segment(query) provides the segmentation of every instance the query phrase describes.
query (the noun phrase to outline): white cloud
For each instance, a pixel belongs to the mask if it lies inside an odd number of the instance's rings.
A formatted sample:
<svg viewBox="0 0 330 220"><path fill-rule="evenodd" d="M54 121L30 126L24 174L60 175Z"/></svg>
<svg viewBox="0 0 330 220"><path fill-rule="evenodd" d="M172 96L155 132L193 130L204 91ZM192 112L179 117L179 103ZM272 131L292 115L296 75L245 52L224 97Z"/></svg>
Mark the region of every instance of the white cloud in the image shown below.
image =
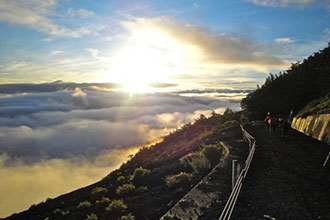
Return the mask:
<svg viewBox="0 0 330 220"><path fill-rule="evenodd" d="M291 5L297 5L304 6L311 3L315 2L317 0L250 0L248 1L255 3L253 4L259 5L271 7L285 7Z"/></svg>
<svg viewBox="0 0 330 220"><path fill-rule="evenodd" d="M277 43L292 43L296 41L297 40L294 40L290 38L276 38L275 41Z"/></svg>
<svg viewBox="0 0 330 220"><path fill-rule="evenodd" d="M81 9L75 10L71 8L70 7L67 11L67 15L71 17L77 17L86 18L94 16L96 14L92 11L87 10L85 9Z"/></svg>
<svg viewBox="0 0 330 220"><path fill-rule="evenodd" d="M91 54L93 58L98 58L100 53L100 50L92 48L87 48L86 51L87 51Z"/></svg>
<svg viewBox="0 0 330 220"><path fill-rule="evenodd" d="M265 6L266 7L292 7L294 6L302 8L306 7L313 4L319 6L317 7L325 8L329 10L330 10L330 1L328 0L248 0L246 1L252 2L257 5Z"/></svg>
<svg viewBox="0 0 330 220"><path fill-rule="evenodd" d="M85 35L91 34L91 31L83 27L79 29L75 30L57 24L49 17L55 15L54 9L57 4L57 0L32 0L28 1L24 0L0 0L0 21L5 22L12 24L25 26L44 33L56 36L68 37L77 38L81 37Z"/></svg>
<svg viewBox="0 0 330 220"><path fill-rule="evenodd" d="M50 55L54 55L66 53L64 51L58 50L53 50L55 51L51 51L50 54Z"/></svg>
<svg viewBox="0 0 330 220"><path fill-rule="evenodd" d="M203 63L207 62L215 64L242 65L267 66L282 66L286 63L278 57L274 56L270 49L271 45L267 45L263 44L257 40L238 35L217 33L212 31L206 27L196 25L189 23L185 23L166 17L160 17L156 18L132 18L131 20L120 23L133 34L137 35L143 33L143 36L150 38L149 41L159 41L156 36L164 36L175 41L196 56L199 56L199 62ZM169 43L165 39L163 44Z"/></svg>
<svg viewBox="0 0 330 220"><path fill-rule="evenodd" d="M325 33L326 37L330 37L330 28L326 28L323 32Z"/></svg>

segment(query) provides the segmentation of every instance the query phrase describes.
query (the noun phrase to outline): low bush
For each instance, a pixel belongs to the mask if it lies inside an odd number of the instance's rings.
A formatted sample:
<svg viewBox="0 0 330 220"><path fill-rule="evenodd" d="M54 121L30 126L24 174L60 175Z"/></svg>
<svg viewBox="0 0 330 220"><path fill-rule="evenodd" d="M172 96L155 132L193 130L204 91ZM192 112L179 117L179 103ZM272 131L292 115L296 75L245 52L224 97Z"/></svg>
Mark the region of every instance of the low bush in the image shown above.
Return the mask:
<svg viewBox="0 0 330 220"><path fill-rule="evenodd" d="M107 193L108 191L106 188L102 187L97 187L93 188L91 193L94 194Z"/></svg>
<svg viewBox="0 0 330 220"><path fill-rule="evenodd" d="M208 145L203 148L202 153L209 161L212 167L216 166L219 162L222 155L220 148L221 147L219 147L215 145Z"/></svg>
<svg viewBox="0 0 330 220"><path fill-rule="evenodd" d="M189 183L192 177L192 174L184 173L186 172L182 172L176 175L166 176L165 181L168 187L177 187L179 185L183 185Z"/></svg>
<svg viewBox="0 0 330 220"><path fill-rule="evenodd" d="M91 203L88 201L82 201L84 202L80 202L77 207L78 209L91 207Z"/></svg>
<svg viewBox="0 0 330 220"><path fill-rule="evenodd" d="M120 220L135 220L135 216L133 215L131 214L133 213L129 213L129 214L125 216L121 216Z"/></svg>
<svg viewBox="0 0 330 220"><path fill-rule="evenodd" d="M86 220L98 220L98 218L96 214L92 213L89 215L87 215Z"/></svg>
<svg viewBox="0 0 330 220"><path fill-rule="evenodd" d="M201 152L195 152L190 154L189 154L181 158L180 157L180 161L184 166L192 169L195 175L197 174L197 175L206 173L211 167L211 164L205 155Z"/></svg>
<svg viewBox="0 0 330 220"><path fill-rule="evenodd" d="M146 169L142 168L144 167L138 167L140 168L136 168L132 176L131 177L131 181L136 184L139 185L143 183L146 177L150 174L150 170Z"/></svg>
<svg viewBox="0 0 330 220"><path fill-rule="evenodd" d="M127 209L127 205L125 204L124 203L122 199L118 200L113 200L108 206L107 208L106 206L106 211L110 211L122 213L123 212Z"/></svg>
<svg viewBox="0 0 330 220"><path fill-rule="evenodd" d="M131 183L129 184L124 184L118 187L116 191L117 194L120 195L126 195L130 193L135 190L135 186Z"/></svg>

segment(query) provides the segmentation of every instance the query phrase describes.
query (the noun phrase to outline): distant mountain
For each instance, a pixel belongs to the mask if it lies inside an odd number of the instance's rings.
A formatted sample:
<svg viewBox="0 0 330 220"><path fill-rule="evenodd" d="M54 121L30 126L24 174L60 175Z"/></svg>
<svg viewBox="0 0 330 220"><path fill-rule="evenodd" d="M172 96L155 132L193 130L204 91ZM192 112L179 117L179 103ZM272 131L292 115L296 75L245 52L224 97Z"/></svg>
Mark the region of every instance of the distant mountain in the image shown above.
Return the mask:
<svg viewBox="0 0 330 220"><path fill-rule="evenodd" d="M330 42L328 47L303 60L302 62L298 62L294 64L287 70L282 73L276 74L275 75L271 73L262 86L252 93L248 94L247 97L242 100L241 105L250 118L257 119L263 118L267 112L271 112L272 115L277 115L288 116L291 110L292 109L296 114L310 102L315 99L326 96L330 91Z"/></svg>
<svg viewBox="0 0 330 220"><path fill-rule="evenodd" d="M228 109L223 115L213 113L211 117L200 116L194 123L189 123L164 137L162 142L149 147L142 148L118 169L113 171L99 182L53 199L48 199L44 202L32 206L26 211L4 218L8 220L43 220L66 219L74 220L119 219L124 220L141 219L145 220L152 219L158 219L164 214L204 176L217 164L224 154L220 140L232 139L229 129L233 128L237 131L239 115Z"/></svg>

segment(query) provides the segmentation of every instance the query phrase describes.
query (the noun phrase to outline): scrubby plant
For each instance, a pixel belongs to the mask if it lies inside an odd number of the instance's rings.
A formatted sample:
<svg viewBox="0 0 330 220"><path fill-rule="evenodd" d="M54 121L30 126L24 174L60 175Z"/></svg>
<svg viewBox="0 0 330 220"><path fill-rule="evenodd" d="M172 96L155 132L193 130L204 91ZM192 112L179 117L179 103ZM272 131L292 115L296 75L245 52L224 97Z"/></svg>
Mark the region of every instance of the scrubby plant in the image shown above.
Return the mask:
<svg viewBox="0 0 330 220"><path fill-rule="evenodd" d="M109 191L105 188L103 187L96 187L94 188L93 188L91 193L93 194L106 193Z"/></svg>
<svg viewBox="0 0 330 220"><path fill-rule="evenodd" d="M98 218L96 214L92 213L91 214L86 216L86 220L98 220Z"/></svg>
<svg viewBox="0 0 330 220"><path fill-rule="evenodd" d="M209 170L211 166L211 164L205 155L201 152L193 152L195 153L191 153L181 158L180 157L180 162L185 166L192 169L195 175L198 174L203 174Z"/></svg>
<svg viewBox="0 0 330 220"><path fill-rule="evenodd" d="M140 168L136 168L132 176L131 177L131 181L133 181L133 183L138 184L138 185L142 183L143 183L144 179L150 174L150 170L146 169L142 167L138 167Z"/></svg>
<svg viewBox="0 0 330 220"><path fill-rule="evenodd" d="M166 176L165 181L168 187L175 187L179 185L180 184L186 184L191 180L192 176L192 174L184 173L186 172L182 172L176 175Z"/></svg>
<svg viewBox="0 0 330 220"><path fill-rule="evenodd" d="M97 200L96 203L109 203L110 201L111 200L107 197L102 197L101 200Z"/></svg>
<svg viewBox="0 0 330 220"><path fill-rule="evenodd" d="M77 207L78 209L91 207L91 203L88 201L82 201L84 202L80 202Z"/></svg>
<svg viewBox="0 0 330 220"><path fill-rule="evenodd" d="M120 220L135 220L135 216L133 215L131 214L133 213L129 213L129 214L125 216L121 216Z"/></svg>
<svg viewBox="0 0 330 220"><path fill-rule="evenodd" d="M112 211L121 213L125 211L127 209L127 205L124 203L122 199L118 200L114 200L106 207L106 211Z"/></svg>
<svg viewBox="0 0 330 220"><path fill-rule="evenodd" d="M118 187L116 191L117 194L120 195L126 195L132 192L133 190L134 192L135 186L131 183L127 184L124 184Z"/></svg>
<svg viewBox="0 0 330 220"><path fill-rule="evenodd" d="M117 176L117 181L120 182L126 181L124 180L127 179L123 176L119 176L118 178Z"/></svg>
<svg viewBox="0 0 330 220"><path fill-rule="evenodd" d="M203 148L202 153L209 161L211 165L211 167L213 167L218 164L220 159L222 155L220 147L219 147L215 145L208 145Z"/></svg>

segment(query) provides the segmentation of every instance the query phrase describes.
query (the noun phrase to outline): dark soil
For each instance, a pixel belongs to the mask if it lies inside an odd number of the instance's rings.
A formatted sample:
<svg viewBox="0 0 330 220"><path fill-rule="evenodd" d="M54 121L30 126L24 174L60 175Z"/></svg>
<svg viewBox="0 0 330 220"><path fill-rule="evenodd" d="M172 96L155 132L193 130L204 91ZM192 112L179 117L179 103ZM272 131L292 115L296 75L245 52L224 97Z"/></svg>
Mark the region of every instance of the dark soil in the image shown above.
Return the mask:
<svg viewBox="0 0 330 220"><path fill-rule="evenodd" d="M266 131L262 126L251 126L246 129L257 139L257 146L254 158L244 183L231 219L234 220L254 220L265 219L282 220L286 219L295 220L322 219L330 219L330 165L328 164L326 168L322 167L324 161L330 149L330 146L313 139L293 130L290 130L287 139L282 138L280 132L270 135Z"/></svg>

